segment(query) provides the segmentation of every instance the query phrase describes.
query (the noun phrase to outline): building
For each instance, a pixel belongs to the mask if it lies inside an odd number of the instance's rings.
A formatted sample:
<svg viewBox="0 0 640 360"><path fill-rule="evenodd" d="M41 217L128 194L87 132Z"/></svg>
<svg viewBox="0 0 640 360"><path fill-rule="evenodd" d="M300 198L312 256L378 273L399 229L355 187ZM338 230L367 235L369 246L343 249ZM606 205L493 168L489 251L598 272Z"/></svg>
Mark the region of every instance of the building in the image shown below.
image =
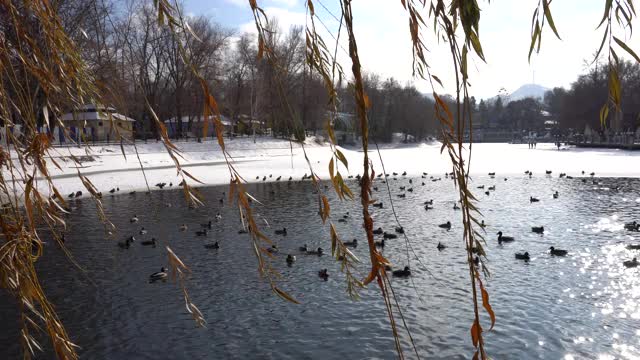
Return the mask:
<svg viewBox="0 0 640 360"><path fill-rule="evenodd" d="M88 104L82 106L76 110L65 114L60 118L70 138L75 142L118 141L122 137L129 140L133 139L134 124L135 120L124 115L117 113L114 108L98 104ZM63 129L55 128L54 133L60 142L64 143L66 138Z"/></svg>
<svg viewBox="0 0 640 360"><path fill-rule="evenodd" d="M185 136L196 138L209 137L215 136L215 127L212 117L208 119L208 123L205 135L204 133L205 127L204 115L198 115L196 116L182 116L182 125L177 121L178 117L173 117L164 121L169 137L174 138L181 132L183 137ZM225 116L221 114L221 122L224 127L224 132L227 133L232 131L232 125L230 120Z"/></svg>

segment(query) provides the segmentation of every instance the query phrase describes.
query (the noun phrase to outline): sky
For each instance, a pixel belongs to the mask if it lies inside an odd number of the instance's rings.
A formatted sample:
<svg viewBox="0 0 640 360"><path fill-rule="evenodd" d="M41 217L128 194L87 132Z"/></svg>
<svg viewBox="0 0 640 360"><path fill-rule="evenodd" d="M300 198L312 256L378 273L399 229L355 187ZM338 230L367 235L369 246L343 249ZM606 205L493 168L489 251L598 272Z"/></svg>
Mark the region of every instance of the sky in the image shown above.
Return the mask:
<svg viewBox="0 0 640 360"><path fill-rule="evenodd" d="M532 55L530 64L527 58L530 43L531 17L539 0L478 0L481 9L480 36L487 63L476 57L470 58L470 94L478 98L488 98L496 96L503 87L510 94L523 84L534 83L548 88L569 86L579 75L587 70L601 41L604 29L596 29L604 10L604 0L555 0L550 6L556 26L562 40L558 40L547 25L543 31L541 52ZM354 0L352 4L354 17L354 29L363 68L368 72L375 72L383 78L393 77L404 84L411 82L423 92L430 93L432 88L426 81L412 77L412 55L407 13L402 6L400 0ZM238 34L246 31L255 33L253 17L247 0L185 0L186 12L191 15L203 15L233 30ZM429 50L426 54L433 73L443 81L443 88L436 84L438 93L455 93L455 80L450 58L446 44L438 43L431 28L427 28L423 34ZM268 16L277 18L279 25L286 31L291 25L304 25L307 20L305 5L307 0L257 0ZM325 30L322 24L317 23L325 42L334 46L337 30L340 6L338 0L313 0L316 14L329 31ZM629 44L636 52L640 53L640 41L637 36L633 39L623 29L617 29L615 34ZM339 49L338 59L347 72L350 68L350 63L345 50ZM343 31L340 42L343 48L348 49ZM423 9L422 14L425 20L428 16L428 9ZM623 54L622 50L615 49L618 54ZM633 21L637 28L638 21Z"/></svg>

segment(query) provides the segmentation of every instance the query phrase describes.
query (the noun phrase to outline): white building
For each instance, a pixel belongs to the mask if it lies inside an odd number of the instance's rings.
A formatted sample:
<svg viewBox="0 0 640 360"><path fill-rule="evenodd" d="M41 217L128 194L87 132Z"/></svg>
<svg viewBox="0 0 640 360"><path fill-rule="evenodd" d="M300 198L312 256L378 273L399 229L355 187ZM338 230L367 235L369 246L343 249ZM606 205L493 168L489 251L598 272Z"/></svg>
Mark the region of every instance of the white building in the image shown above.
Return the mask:
<svg viewBox="0 0 640 360"><path fill-rule="evenodd" d="M129 140L133 139L133 128L135 120L124 115L117 113L114 108L98 104L86 104L72 112L64 114L60 119L69 135L73 140L85 142L100 141L117 141L122 137ZM60 142L65 142L63 129L58 129L54 133L59 139Z"/></svg>

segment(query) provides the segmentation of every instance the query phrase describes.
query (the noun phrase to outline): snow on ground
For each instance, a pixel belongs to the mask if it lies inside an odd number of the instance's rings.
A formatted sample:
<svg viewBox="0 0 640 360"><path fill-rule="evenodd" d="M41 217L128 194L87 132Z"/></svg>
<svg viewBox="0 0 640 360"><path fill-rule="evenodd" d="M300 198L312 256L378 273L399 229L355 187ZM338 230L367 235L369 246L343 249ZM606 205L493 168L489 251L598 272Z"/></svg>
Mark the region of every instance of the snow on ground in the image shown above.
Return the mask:
<svg viewBox="0 0 640 360"><path fill-rule="evenodd" d="M564 172L570 175L581 176L581 171L596 172L597 176L621 176L640 177L640 153L620 150L583 149L569 148L558 151L552 144L539 144L537 149L529 149L526 144L504 144L482 143L473 145L471 175L485 175L489 172L496 172L498 176L523 176L524 170L530 170L537 175L543 175L545 170L552 170L555 175ZM262 181L263 176L267 175L267 181L275 181L279 175L284 181L290 176L299 180L309 169L300 145L286 141L269 138L238 138L227 141L227 148L234 161L234 165L247 181ZM120 145L100 145L91 147L88 153L94 161L83 161L81 172L89 178L99 190L106 192L118 186L121 191L142 190L146 187L133 146L125 146L126 160L122 155ZM381 147L380 151L387 173L406 171L410 175L418 176L425 172L437 177L452 170L447 153L440 154L440 143L426 144L387 146ZM180 142L176 144L183 152L184 159L180 162L186 170L206 185L228 184L230 178L224 158L216 141L209 140L202 143L192 142ZM173 182L174 186L179 182L173 162L160 142L141 143L136 144L150 187L159 182ZM88 155L85 149L74 147L56 147L53 154L63 167L62 171L51 168L55 184L63 194L84 189L76 174L75 165L67 158L71 153L77 156ZM305 148L315 172L323 179L328 179L328 165L331 154L329 146L318 144L312 140L307 140ZM340 148L349 161L350 171L341 169L342 175L355 175L362 172L363 152L355 148ZM380 173L382 169L378 155L374 147L370 154L376 173Z"/></svg>

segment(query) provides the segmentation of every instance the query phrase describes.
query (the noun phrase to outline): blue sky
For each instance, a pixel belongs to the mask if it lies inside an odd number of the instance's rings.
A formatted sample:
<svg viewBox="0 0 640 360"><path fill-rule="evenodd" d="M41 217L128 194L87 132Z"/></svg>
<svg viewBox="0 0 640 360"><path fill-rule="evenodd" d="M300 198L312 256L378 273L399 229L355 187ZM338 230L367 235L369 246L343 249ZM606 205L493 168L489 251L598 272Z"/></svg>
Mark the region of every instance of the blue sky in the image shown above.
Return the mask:
<svg viewBox="0 0 640 360"><path fill-rule="evenodd" d="M600 43L603 29L595 29L603 13L604 0L557 0L552 2L551 9L562 40L556 39L548 26L543 33L541 54L533 55L530 65L527 58L529 46L531 16L539 0L480 0L481 14L480 35L483 45L487 64L476 58L471 61L471 94L482 99L496 95L502 87L511 92L523 84L533 82L535 72L535 83L548 87L562 86L566 87L588 68L584 61L592 58ZM411 45L408 30L408 17L399 0L354 0L353 5L355 30L363 65L366 71L375 72L384 77L394 77L403 83L412 82L422 91L431 92L426 81L412 78L411 63ZM207 16L239 33L245 31L255 31L252 15L247 0L186 0L185 5L187 13ZM444 82L444 89L435 89L439 92L454 93L455 85L447 49L435 39L431 28L424 34L430 51L427 55L434 74L438 75ZM271 16L276 17L281 27L285 29L292 25L305 23L305 0L258 0L259 5ZM338 22L322 6L326 6L332 14L339 15L339 2L335 0L314 0L316 12L324 24L335 34ZM345 69L349 69L346 54L340 50L339 58ZM627 41L636 51L640 53L640 42L636 39ZM324 40L331 44L334 40L323 29ZM623 30L616 30L619 38L629 37ZM426 9L422 16L427 17Z"/></svg>

